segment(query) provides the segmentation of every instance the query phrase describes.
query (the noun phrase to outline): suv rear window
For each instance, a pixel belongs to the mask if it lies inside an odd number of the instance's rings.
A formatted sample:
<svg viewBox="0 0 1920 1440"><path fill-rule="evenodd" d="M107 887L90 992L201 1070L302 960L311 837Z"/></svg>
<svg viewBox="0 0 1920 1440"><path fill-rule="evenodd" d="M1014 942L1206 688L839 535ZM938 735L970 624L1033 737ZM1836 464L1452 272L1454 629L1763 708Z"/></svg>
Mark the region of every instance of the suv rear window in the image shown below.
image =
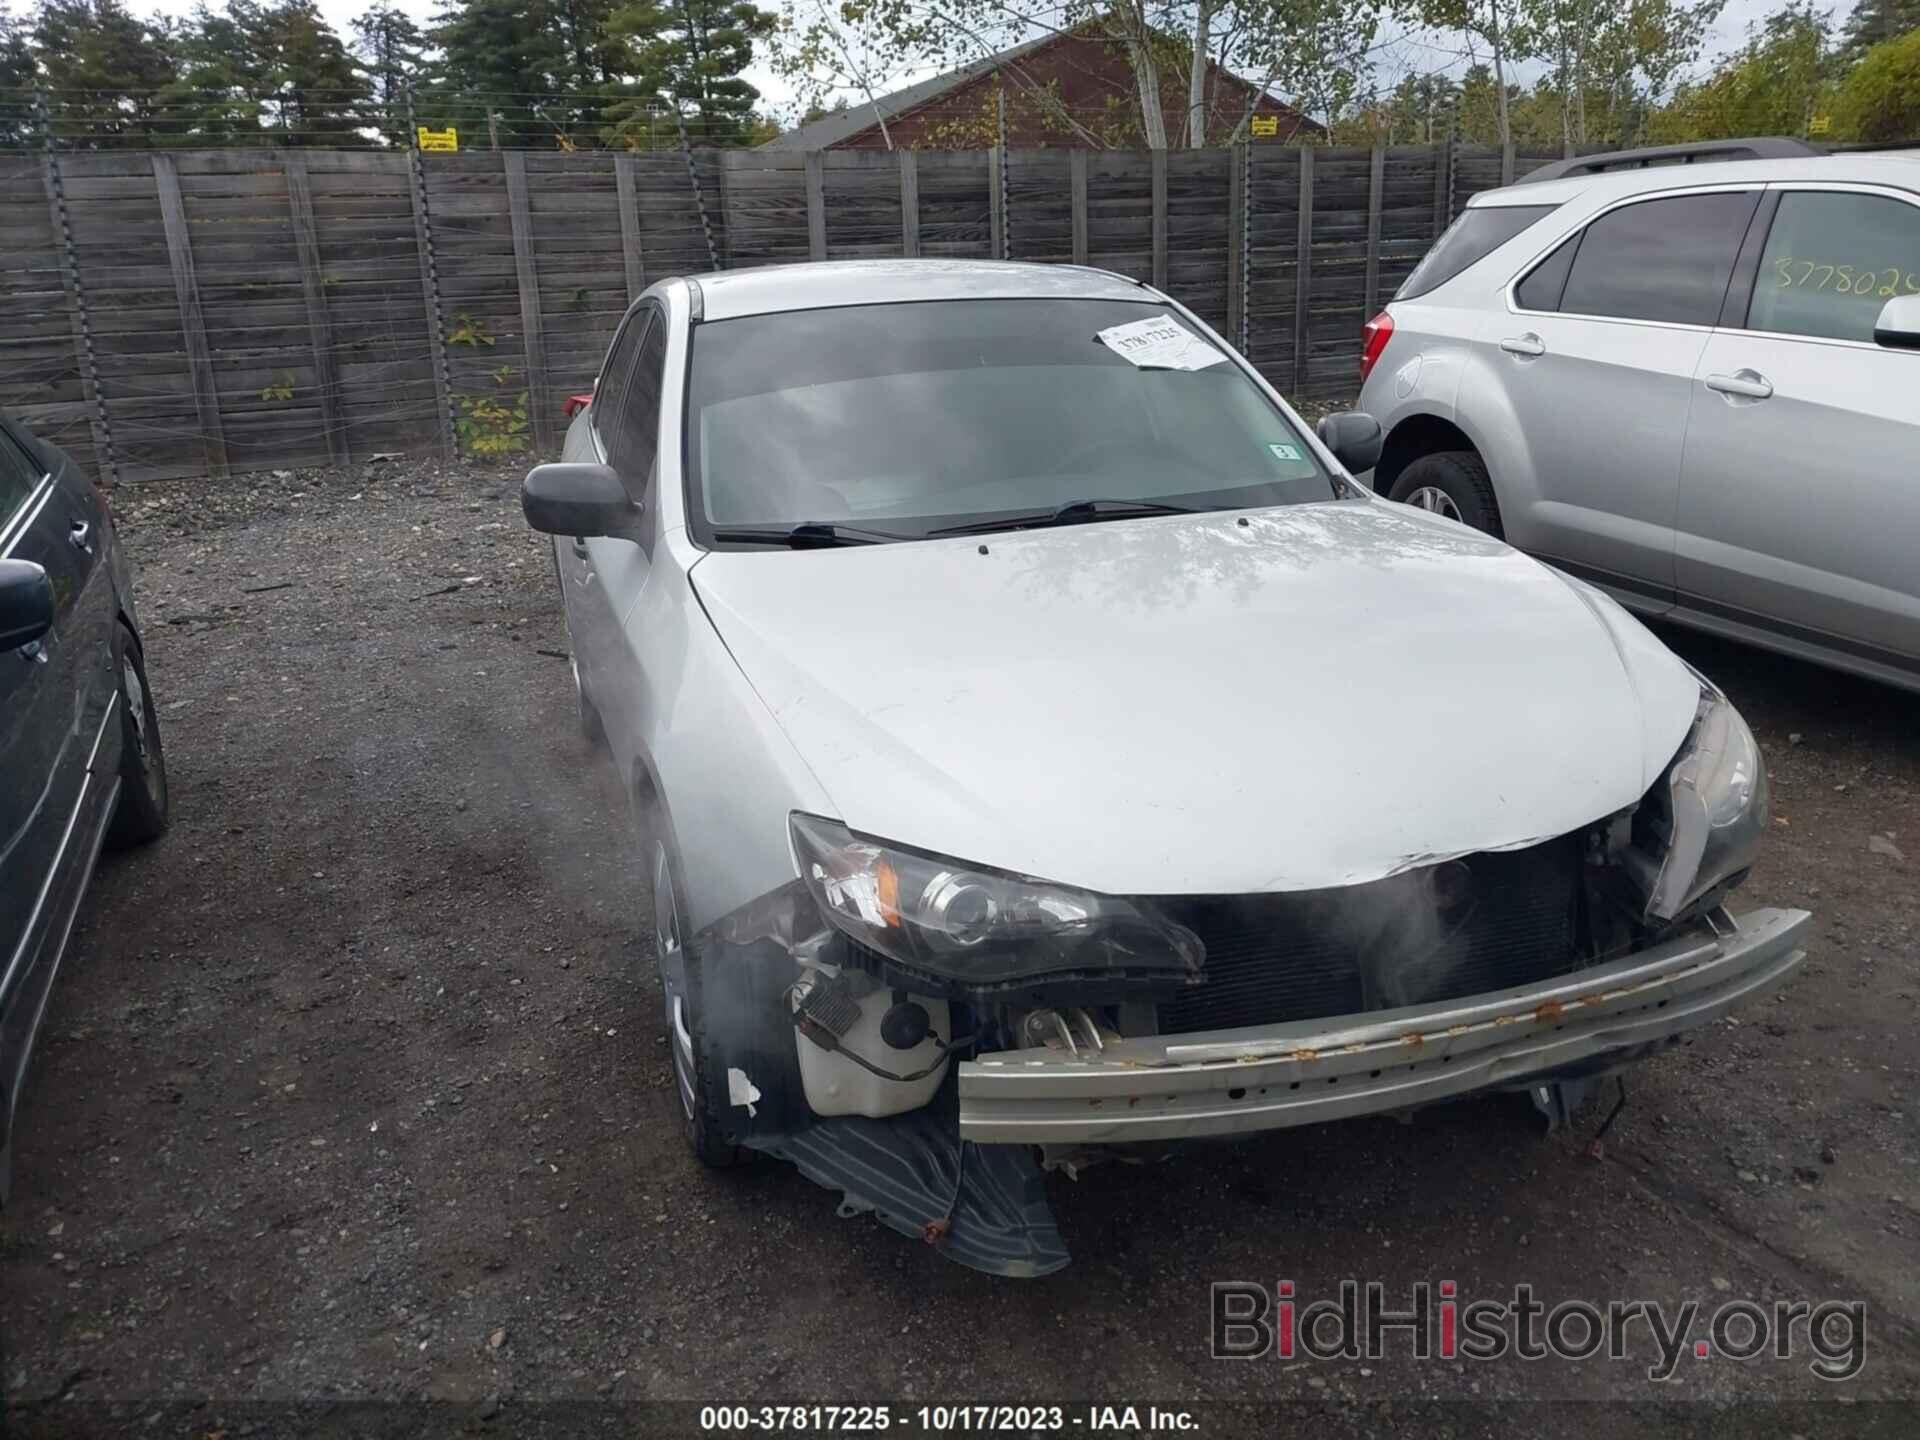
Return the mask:
<svg viewBox="0 0 1920 1440"><path fill-rule="evenodd" d="M1554 210L1554 205L1483 206L1467 208L1456 218L1394 295L1395 300L1408 300L1430 292L1488 255Z"/></svg>

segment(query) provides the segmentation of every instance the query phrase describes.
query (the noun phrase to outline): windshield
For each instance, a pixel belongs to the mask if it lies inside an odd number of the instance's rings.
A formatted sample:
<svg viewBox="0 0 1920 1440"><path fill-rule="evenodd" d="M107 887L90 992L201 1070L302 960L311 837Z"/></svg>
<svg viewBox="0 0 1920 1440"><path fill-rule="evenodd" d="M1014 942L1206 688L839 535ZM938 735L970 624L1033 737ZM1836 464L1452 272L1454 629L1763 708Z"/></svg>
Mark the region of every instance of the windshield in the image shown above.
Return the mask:
<svg viewBox="0 0 1920 1440"><path fill-rule="evenodd" d="M729 529L779 529L812 522L866 527L880 538L919 538L933 531L1054 511L1081 501L1146 502L1188 509L1252 508L1335 498L1334 484L1282 412L1223 353L1202 341L1164 305L1124 301L1025 299L921 302L779 313L700 324L693 331L687 429L688 512L695 537L708 544ZM1077 518L1108 518L1131 508L1120 503Z"/></svg>

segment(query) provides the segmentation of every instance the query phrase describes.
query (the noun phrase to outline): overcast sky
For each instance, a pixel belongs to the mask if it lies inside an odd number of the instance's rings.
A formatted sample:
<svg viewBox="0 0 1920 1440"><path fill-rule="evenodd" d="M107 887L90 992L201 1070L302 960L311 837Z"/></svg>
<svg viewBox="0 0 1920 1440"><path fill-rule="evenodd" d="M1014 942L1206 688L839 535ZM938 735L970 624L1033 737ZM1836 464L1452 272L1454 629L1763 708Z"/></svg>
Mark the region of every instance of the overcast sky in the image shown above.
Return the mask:
<svg viewBox="0 0 1920 1440"><path fill-rule="evenodd" d="M1706 51L1709 58L1736 47L1744 39L1748 26L1779 6L1782 0L1729 0L1711 33ZM1409 37L1395 48L1399 58L1394 66L1395 70L1464 68L1464 61L1452 62L1447 54L1437 50L1427 52L1417 38ZM319 8L343 38L349 38L352 18L368 9L373 0L318 0ZM764 92L766 108L780 115L792 95L791 88L758 64L748 71L748 77ZM137 11L148 9L182 17L191 11L195 0L154 0L149 6L133 0L129 7ZM396 7L412 13L423 25L429 23L438 5L432 0L392 0ZM1853 7L1854 0L1834 0L1835 15L1843 18Z"/></svg>

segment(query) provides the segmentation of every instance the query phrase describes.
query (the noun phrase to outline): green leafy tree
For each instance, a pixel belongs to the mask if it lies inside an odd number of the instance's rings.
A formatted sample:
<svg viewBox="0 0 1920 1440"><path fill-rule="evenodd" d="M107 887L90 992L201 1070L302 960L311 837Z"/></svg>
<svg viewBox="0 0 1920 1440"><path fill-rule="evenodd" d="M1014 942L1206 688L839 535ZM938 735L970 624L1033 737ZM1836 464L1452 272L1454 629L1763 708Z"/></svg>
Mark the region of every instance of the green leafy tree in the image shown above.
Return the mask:
<svg viewBox="0 0 1920 1440"><path fill-rule="evenodd" d="M1217 57L1222 65L1244 74L1252 83L1254 91L1232 131L1220 139L1235 143L1246 138L1257 95L1276 89L1293 97L1296 108L1330 128L1336 116L1348 110L1368 79L1372 45L1385 11L1381 0L1237 0L1232 6L1222 5L1221 22L1231 40ZM1195 131L1188 136L1190 144L1205 143L1206 136Z"/></svg>
<svg viewBox="0 0 1920 1440"><path fill-rule="evenodd" d="M132 16L115 0L46 0L34 16L30 40L47 95L51 124L63 143L91 149L149 145L167 129L157 96L176 76L170 35L165 29Z"/></svg>
<svg viewBox="0 0 1920 1440"><path fill-rule="evenodd" d="M1777 10L1749 31L1749 39L1702 82L1678 86L1671 102L1651 118L1650 139L1666 142L1758 135L1803 135L1830 94L1835 73L1830 14L1799 3Z"/></svg>
<svg viewBox="0 0 1920 1440"><path fill-rule="evenodd" d="M408 143L407 116L408 89L427 79L426 36L410 15L387 4L377 4L352 20L353 50L360 60L360 69L368 84L372 106L379 115L380 130L391 144Z"/></svg>
<svg viewBox="0 0 1920 1440"><path fill-rule="evenodd" d="M1561 142L1577 147L1595 143L1631 143L1639 138L1650 112L1695 61L1723 1L1635 0L1617 7L1596 0L1524 0L1538 55L1550 61L1548 84L1558 99Z"/></svg>
<svg viewBox="0 0 1920 1440"><path fill-rule="evenodd" d="M1534 56L1539 37L1527 14L1526 0L1398 0L1396 11L1403 20L1462 35L1475 55L1485 54L1492 73L1490 92L1495 120L1492 143L1506 143L1514 137L1511 104L1514 92L1510 76L1515 66Z"/></svg>
<svg viewBox="0 0 1920 1440"><path fill-rule="evenodd" d="M1462 103L1463 87L1443 72L1404 75L1392 91L1383 96L1376 95L1353 107L1333 124L1332 137L1335 144L1431 144L1445 139Z"/></svg>
<svg viewBox="0 0 1920 1440"><path fill-rule="evenodd" d="M1843 82L1833 104L1833 127L1839 138L1868 142L1910 141L1920 136L1920 27L1906 33L1869 49Z"/></svg>

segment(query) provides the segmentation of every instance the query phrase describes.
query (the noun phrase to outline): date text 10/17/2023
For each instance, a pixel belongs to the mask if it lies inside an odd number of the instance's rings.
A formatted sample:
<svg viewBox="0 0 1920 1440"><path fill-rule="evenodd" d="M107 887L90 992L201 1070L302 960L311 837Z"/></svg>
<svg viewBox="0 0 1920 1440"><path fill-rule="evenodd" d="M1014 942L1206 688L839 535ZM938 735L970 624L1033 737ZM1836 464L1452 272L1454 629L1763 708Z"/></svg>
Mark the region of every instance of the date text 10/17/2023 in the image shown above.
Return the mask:
<svg viewBox="0 0 1920 1440"><path fill-rule="evenodd" d="M1200 1422L1189 1410L1135 1405L912 1405L730 1405L702 1406L698 1425L702 1433L737 1434L776 1432L840 1434L899 1430L906 1433L1033 1433L1046 1431L1127 1434L1198 1432Z"/></svg>

